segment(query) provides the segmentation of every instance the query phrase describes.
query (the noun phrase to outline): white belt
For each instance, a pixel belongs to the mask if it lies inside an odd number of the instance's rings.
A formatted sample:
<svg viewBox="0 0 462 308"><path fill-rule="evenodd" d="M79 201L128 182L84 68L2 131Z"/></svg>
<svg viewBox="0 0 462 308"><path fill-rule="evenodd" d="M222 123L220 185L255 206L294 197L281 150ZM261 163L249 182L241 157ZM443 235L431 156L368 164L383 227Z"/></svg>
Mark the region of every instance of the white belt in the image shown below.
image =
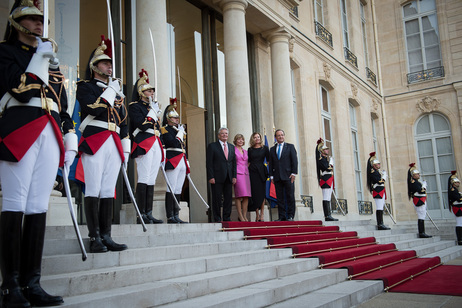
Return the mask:
<svg viewBox="0 0 462 308"><path fill-rule="evenodd" d="M377 183L373 185L373 187L374 189L379 186L385 187L384 186L386 185L382 184L379 184Z"/></svg>
<svg viewBox="0 0 462 308"><path fill-rule="evenodd" d="M93 120L87 124L87 126L91 126L98 127L109 130L110 131L114 131L118 133L119 135L120 131L120 128L114 123L108 123L104 121L98 120Z"/></svg>
<svg viewBox="0 0 462 308"><path fill-rule="evenodd" d="M426 194L414 193L414 197L426 197L427 195Z"/></svg>
<svg viewBox="0 0 462 308"><path fill-rule="evenodd" d="M330 171L321 171L321 176L323 176L327 174L330 174L331 176L332 172Z"/></svg>
<svg viewBox="0 0 462 308"><path fill-rule="evenodd" d="M145 131L144 132L151 134L156 135L155 130L151 128L150 128ZM134 138L138 133L143 132L138 128L136 128L133 133Z"/></svg>
<svg viewBox="0 0 462 308"><path fill-rule="evenodd" d="M456 202L453 202L453 206L458 206L462 205L462 202L458 201L454 201Z"/></svg>
<svg viewBox="0 0 462 308"><path fill-rule="evenodd" d="M25 103L21 103L8 92L6 92L2 98L0 102L0 111L2 112L6 109L19 106L20 107L35 107L45 109L43 110L51 111L51 110L56 112L59 113L59 109L57 103L55 102L50 98L46 98L47 105L49 104L48 110L47 110L47 106L43 106L42 103L42 99L37 97L34 97L29 100L29 102Z"/></svg>
<svg viewBox="0 0 462 308"><path fill-rule="evenodd" d="M181 153L185 152L181 149L179 148L167 148L166 151L172 151L183 152Z"/></svg>

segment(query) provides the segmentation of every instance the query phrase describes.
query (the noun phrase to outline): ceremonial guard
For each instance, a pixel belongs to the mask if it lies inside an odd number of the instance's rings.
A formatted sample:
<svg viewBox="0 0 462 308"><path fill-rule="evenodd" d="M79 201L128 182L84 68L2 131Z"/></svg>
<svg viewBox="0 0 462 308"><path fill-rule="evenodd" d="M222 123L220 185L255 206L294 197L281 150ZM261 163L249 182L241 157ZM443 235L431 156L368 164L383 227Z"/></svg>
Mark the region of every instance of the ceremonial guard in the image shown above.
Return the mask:
<svg viewBox="0 0 462 308"><path fill-rule="evenodd" d="M133 142L131 157L135 159L137 166L138 181L136 189L136 200L143 220L145 224L159 224L164 222L162 220L154 218L152 214L154 191L154 187L158 173L164 154L160 137L158 118L161 113L158 103L153 100L155 90L153 86L149 84L148 74L143 68L139 75L140 77L135 84L132 101L129 105L128 111L130 120L130 132Z"/></svg>
<svg viewBox="0 0 462 308"><path fill-rule="evenodd" d="M372 194L376 207L377 230L388 230L391 229L384 225L383 220L383 211L385 203L386 196L385 185L388 176L385 170L380 170L381 166L380 161L376 158L375 152L371 152L368 160L366 169L367 175L367 185L369 189Z"/></svg>
<svg viewBox="0 0 462 308"><path fill-rule="evenodd" d="M456 171L451 171L452 175L448 178L448 189L449 211L453 212L456 217L456 231L457 241L458 245L462 245L462 194L460 190L460 181L458 178Z"/></svg>
<svg viewBox="0 0 462 308"><path fill-rule="evenodd" d="M47 294L40 285L42 256L49 199L59 167L69 168L77 152L77 139L72 122L67 111L67 96L63 85L64 77L58 69L59 62L55 55L53 45L48 39L42 38L44 17L41 11L30 1L15 1L9 17L4 40L0 44L0 180L3 192L2 212L0 216L0 266L2 277L0 306L5 308L10 307L52 306L63 303L62 297Z"/></svg>
<svg viewBox="0 0 462 308"><path fill-rule="evenodd" d="M122 162L127 169L128 158L130 151L130 140L128 136L127 117L127 112L122 100L117 97L122 97L120 81L111 77L112 71L112 54L109 48L111 42L102 36L102 41L96 50L92 53L87 71L87 79L78 83L77 90L77 98L81 107L81 123L80 128L82 135L79 147L83 167L85 183L85 197L84 201L86 218L90 241L90 252L96 253L109 251L119 251L127 249L127 245L115 243L111 237L111 232L115 187Z"/></svg>
<svg viewBox="0 0 462 308"><path fill-rule="evenodd" d="M427 182L420 179L420 171L416 168L415 163L410 163L407 178L408 191L408 195L409 199L413 198L412 199L415 210L418 217L418 232L419 238L431 238L432 236L426 234L424 222L426 217L427 209L427 202L426 204L427 194L426 190L427 186Z"/></svg>
<svg viewBox="0 0 462 308"><path fill-rule="evenodd" d="M318 139L315 153L317 168L317 175L320 187L321 187L323 196L323 209L325 221L338 221L338 219L331 217L331 198L334 186L333 163L332 157L329 158L329 148L325 144L323 138Z"/></svg>
<svg viewBox="0 0 462 308"><path fill-rule="evenodd" d="M165 169L168 181L171 186L172 192L167 186L165 201L166 215L169 223L186 223L179 218L179 211L180 209L173 198L175 198L179 202L186 175L190 172L185 150L185 125L179 124L180 120L179 115L176 110L176 99L171 99L170 104L165 108L161 131L163 144L166 152L166 158Z"/></svg>

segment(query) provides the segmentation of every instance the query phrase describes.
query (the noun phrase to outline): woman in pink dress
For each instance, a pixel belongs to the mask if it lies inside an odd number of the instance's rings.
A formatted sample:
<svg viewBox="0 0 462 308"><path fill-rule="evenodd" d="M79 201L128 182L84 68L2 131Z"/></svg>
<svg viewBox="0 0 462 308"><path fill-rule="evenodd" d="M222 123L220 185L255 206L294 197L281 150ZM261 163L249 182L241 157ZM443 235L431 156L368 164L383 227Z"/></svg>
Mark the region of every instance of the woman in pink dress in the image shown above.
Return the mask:
<svg viewBox="0 0 462 308"><path fill-rule="evenodd" d="M251 192L250 179L248 167L248 154L246 150L242 148L245 143L244 136L241 134L237 134L234 138L233 142L235 146L236 163L237 167L237 175L236 182L234 186L235 200L237 211L238 211L239 221L248 221L247 217L248 201L249 197L251 197Z"/></svg>

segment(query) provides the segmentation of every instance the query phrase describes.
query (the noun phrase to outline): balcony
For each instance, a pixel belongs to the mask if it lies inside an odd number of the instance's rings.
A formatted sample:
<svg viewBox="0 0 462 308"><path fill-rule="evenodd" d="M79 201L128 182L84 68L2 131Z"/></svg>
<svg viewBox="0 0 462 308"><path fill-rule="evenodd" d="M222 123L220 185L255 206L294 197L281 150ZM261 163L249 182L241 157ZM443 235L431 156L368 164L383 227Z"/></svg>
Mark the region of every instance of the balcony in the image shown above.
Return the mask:
<svg viewBox="0 0 462 308"><path fill-rule="evenodd" d="M298 6L293 6L295 7L292 7L289 9L290 13L291 13L296 17L298 18L299 17L298 14Z"/></svg>
<svg viewBox="0 0 462 308"><path fill-rule="evenodd" d="M358 201L358 207L360 216L361 215L372 215L373 213L372 202L368 201Z"/></svg>
<svg viewBox="0 0 462 308"><path fill-rule="evenodd" d="M409 84L415 83L419 82L433 79L443 77L445 76L444 71L444 67L442 66L440 67L434 68L417 72L407 74L408 85Z"/></svg>
<svg viewBox="0 0 462 308"><path fill-rule="evenodd" d="M357 68L358 66L357 61L357 57L346 47L344 47L345 58L346 60Z"/></svg>
<svg viewBox="0 0 462 308"><path fill-rule="evenodd" d="M367 67L366 66L366 71L367 79L371 81L374 85L377 85L377 81L375 73L374 73Z"/></svg>
<svg viewBox="0 0 462 308"><path fill-rule="evenodd" d="M319 22L315 21L315 31L316 35L324 41L330 46L333 47L333 44L332 35L327 29L322 26Z"/></svg>
<svg viewBox="0 0 462 308"><path fill-rule="evenodd" d="M331 202L331 209L332 213L341 214L348 214L348 207L347 200L345 199L337 199L338 203L336 202ZM339 207L340 205L341 209Z"/></svg>
<svg viewBox="0 0 462 308"><path fill-rule="evenodd" d="M313 197L308 195L301 195L302 203L304 206L305 207L309 207L312 213L314 212L313 203Z"/></svg>

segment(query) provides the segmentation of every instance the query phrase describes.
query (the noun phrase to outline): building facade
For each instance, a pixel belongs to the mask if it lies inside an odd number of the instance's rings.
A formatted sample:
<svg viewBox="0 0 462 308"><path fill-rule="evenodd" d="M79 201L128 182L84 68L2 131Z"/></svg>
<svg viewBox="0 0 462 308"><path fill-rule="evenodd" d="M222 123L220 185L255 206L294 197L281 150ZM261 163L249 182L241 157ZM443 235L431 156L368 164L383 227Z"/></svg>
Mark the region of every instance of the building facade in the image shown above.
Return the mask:
<svg viewBox="0 0 462 308"><path fill-rule="evenodd" d="M255 130L267 136L271 146L274 129L282 128L286 134L286 141L295 144L299 159L299 170L296 182L297 220L322 218L322 194L317 182L314 152L317 140L321 137L328 142L335 164L335 193L347 214L342 220L374 219L372 197L366 186L366 166L370 151L375 153L390 176L387 186L387 202L396 220L415 220L414 209L407 197L406 174L409 163L416 162L429 185L429 212L433 218L450 217L446 200L447 177L461 162L462 50L462 2L457 0L372 1L368 0L112 0L110 5L114 29L116 60L116 75L122 78L129 98L139 70L146 69L153 83L154 63L150 32L154 43L157 76L156 81L159 102L165 107L171 97L178 98L181 121L187 125L187 145L191 167L191 176L202 195L207 196L205 150L208 143L216 140L217 129L225 125L230 131L230 139L240 132L248 139ZM70 100L75 99L75 83L79 75L83 78L90 53L100 41L100 34L108 35L108 18L106 0L50 0L50 34L58 43L62 68L68 79L67 87ZM190 215L193 222L208 222L201 200L190 190ZM0 12L4 24L13 1L5 1Z"/></svg>

